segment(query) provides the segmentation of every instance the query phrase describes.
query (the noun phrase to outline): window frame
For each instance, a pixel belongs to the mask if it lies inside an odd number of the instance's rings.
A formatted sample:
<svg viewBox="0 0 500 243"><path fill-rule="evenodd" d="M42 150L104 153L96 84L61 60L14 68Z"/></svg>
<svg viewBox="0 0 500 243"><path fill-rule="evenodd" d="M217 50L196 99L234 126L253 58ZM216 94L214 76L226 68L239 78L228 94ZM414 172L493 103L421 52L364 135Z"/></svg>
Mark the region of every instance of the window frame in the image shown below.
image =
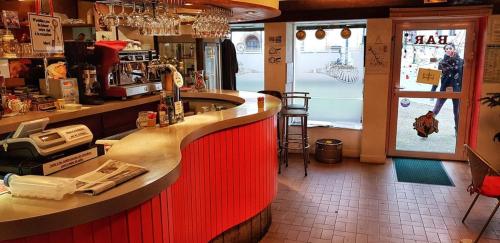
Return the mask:
<svg viewBox="0 0 500 243"><path fill-rule="evenodd" d="M338 29L342 29L347 25L350 29L357 28L362 28L362 38L361 42L363 45L362 49L363 53L362 60L361 59L362 65L357 67L362 69L360 76L362 84L361 90L362 94L361 99L362 104L364 101L364 94L363 92L365 79L364 74L366 50L366 20L362 23L357 23L349 24L351 23L333 24L324 24L324 22L315 24L315 22L295 22L292 29L293 33L293 42L292 46L293 50L293 77L291 85L287 85L287 91L303 91L307 92L310 90L296 90L297 84L297 72L299 51L302 53L333 53L330 47L325 51L304 51L305 48L300 48L300 46L295 46L301 42L295 38L295 33L300 30L315 30L321 27L323 30ZM339 127L339 123L345 125L340 125L340 127L345 127L355 129L357 130L362 129L363 115L362 107L359 116L359 122L348 122L340 120L311 120L308 124L314 124L315 122L322 125L327 124L331 126ZM326 97L315 97L313 93L311 97L311 102L314 102L314 99L323 99ZM344 48L340 45L340 52ZM315 38L314 34L313 36L308 38ZM346 124L348 123L352 123L352 125Z"/></svg>

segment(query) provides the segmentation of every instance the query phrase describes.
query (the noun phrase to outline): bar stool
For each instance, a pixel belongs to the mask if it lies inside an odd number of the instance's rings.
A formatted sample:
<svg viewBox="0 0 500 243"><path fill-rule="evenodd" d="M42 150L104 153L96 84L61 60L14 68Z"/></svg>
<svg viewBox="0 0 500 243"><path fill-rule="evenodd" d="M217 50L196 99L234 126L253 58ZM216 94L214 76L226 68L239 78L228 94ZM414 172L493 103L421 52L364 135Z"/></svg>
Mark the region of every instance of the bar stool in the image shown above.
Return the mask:
<svg viewBox="0 0 500 243"><path fill-rule="evenodd" d="M287 108L285 109L299 109L308 110L308 101L304 100L304 98L307 99L306 97L309 97L309 92L302 92L294 91L292 92L283 92L282 96L287 96L290 98L282 101L285 101L284 102L283 106ZM294 98L291 98L292 96L297 98L301 100L301 103L294 103Z"/></svg>
<svg viewBox="0 0 500 243"><path fill-rule="evenodd" d="M280 111L277 116L277 130L278 154L279 157L278 162L278 169L279 167L278 174L282 173L281 172L281 159L282 161L281 155L282 151L281 136L281 127L280 123L281 119L280 118L281 116ZM281 92L273 90L260 90L262 91L258 91L258 93L270 95L282 100L282 96Z"/></svg>
<svg viewBox="0 0 500 243"><path fill-rule="evenodd" d="M309 148L307 128L308 110L308 106L310 97L306 93L301 91L299 95L292 93L288 92L283 94L283 100L282 98L283 107L281 113L282 118L284 127L283 130L282 148L283 155L281 156L285 162L285 166L288 167L288 151L291 147L289 146L292 144L300 145L303 153L304 167L305 176L307 176L307 169L309 161ZM300 125L301 129L300 133L293 134L289 132L290 119L294 119L295 118L300 118ZM298 104L294 104L292 100L302 100L302 102ZM281 160L279 165L281 168Z"/></svg>

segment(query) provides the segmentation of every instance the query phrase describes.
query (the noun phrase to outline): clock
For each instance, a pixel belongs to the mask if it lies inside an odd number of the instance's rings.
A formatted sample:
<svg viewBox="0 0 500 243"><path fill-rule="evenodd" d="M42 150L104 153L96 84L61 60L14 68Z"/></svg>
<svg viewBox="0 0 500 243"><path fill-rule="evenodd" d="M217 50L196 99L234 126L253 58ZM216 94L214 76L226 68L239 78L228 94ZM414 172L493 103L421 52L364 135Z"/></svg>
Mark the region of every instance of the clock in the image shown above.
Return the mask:
<svg viewBox="0 0 500 243"><path fill-rule="evenodd" d="M351 31L346 25L341 31L340 33L342 38L347 39L351 36Z"/></svg>
<svg viewBox="0 0 500 243"><path fill-rule="evenodd" d="M304 40L306 37L306 32L303 30L299 30L298 32L297 30L296 37L298 40Z"/></svg>
<svg viewBox="0 0 500 243"><path fill-rule="evenodd" d="M319 28L315 33L315 37L319 40L321 40L326 36L326 32L321 28Z"/></svg>

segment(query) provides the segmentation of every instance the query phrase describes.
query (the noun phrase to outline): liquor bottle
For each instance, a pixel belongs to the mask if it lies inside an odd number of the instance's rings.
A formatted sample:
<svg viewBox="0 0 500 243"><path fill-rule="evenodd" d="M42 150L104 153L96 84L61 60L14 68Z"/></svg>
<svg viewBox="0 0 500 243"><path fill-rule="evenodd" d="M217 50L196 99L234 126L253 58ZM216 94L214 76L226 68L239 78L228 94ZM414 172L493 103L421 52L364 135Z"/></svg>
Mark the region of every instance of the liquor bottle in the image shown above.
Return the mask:
<svg viewBox="0 0 500 243"><path fill-rule="evenodd" d="M168 110L166 98L167 97L165 91L161 91L160 96L160 103L158 106L158 122L160 127L164 127L169 125Z"/></svg>
<svg viewBox="0 0 500 243"><path fill-rule="evenodd" d="M177 121L175 113L174 102L174 98L171 96L167 96L167 101L168 117L168 121L170 125L177 123Z"/></svg>

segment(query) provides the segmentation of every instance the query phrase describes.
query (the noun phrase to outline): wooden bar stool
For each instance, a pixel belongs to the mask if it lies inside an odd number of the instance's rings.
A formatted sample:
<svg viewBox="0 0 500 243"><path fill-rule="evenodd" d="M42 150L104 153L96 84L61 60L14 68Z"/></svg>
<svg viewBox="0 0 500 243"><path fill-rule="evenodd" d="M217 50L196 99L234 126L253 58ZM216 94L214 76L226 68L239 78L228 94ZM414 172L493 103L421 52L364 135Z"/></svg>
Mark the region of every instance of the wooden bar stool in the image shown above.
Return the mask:
<svg viewBox="0 0 500 243"><path fill-rule="evenodd" d="M278 173L279 175L281 172L281 163L282 159L281 156L282 152L281 131L281 127L280 123L281 117L280 113L278 113L277 118L277 134L278 140L277 138L278 144L278 157L279 155L278 164L279 162L278 167L279 168ZM258 93L270 95L282 100L282 96L281 92L272 90L260 90L262 91L258 91Z"/></svg>
<svg viewBox="0 0 500 243"><path fill-rule="evenodd" d="M283 121L284 129L283 127L282 151L283 155L279 157L282 157L286 167L288 167L288 153L289 149L293 149L297 147L291 147L292 144L299 145L302 150L304 163L304 168L305 176L307 176L307 169L309 161L309 148L307 127L308 111L308 105L310 97L303 95L296 95L288 93L284 93L283 98L283 107L281 112L281 116ZM300 133L296 133L294 134L289 132L290 128L290 120L293 120L294 118L298 118L300 122ZM289 107L294 103L289 101L300 99L302 100L301 104L293 104L296 105L292 108ZM281 168L281 161L279 166Z"/></svg>

